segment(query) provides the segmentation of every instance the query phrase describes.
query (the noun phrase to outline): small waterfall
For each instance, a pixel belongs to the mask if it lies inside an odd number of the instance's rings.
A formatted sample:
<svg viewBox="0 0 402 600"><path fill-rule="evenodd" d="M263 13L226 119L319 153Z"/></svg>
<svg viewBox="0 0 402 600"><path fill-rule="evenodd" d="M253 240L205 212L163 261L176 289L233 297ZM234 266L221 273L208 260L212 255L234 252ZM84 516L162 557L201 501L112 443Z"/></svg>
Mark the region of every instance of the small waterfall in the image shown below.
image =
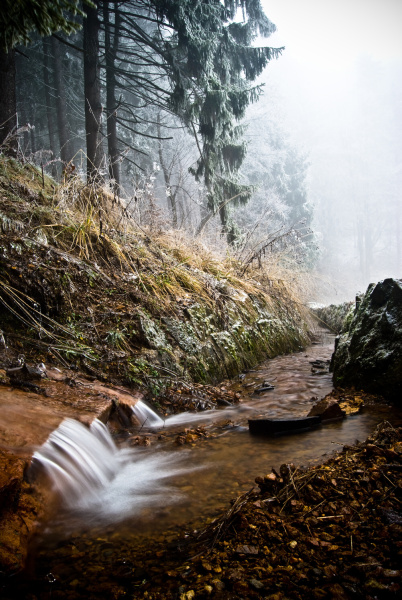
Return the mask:
<svg viewBox="0 0 402 600"><path fill-rule="evenodd" d="M96 420L88 428L79 422L72 419L65 419L55 431L51 433L47 441L34 453L32 461L34 465L40 464L48 475L53 484L53 488L59 493L67 506L72 506L78 503L89 502L93 495L112 480L119 466L119 460L118 451L107 429L100 421Z"/></svg>
<svg viewBox="0 0 402 600"><path fill-rule="evenodd" d="M139 515L144 508L165 506L182 498L176 488L168 487L169 479L190 471L190 466L184 467L184 461L188 460L186 453L154 451L151 453L145 449L137 448L117 448L106 426L98 420L94 421L90 428L72 419L66 419L49 437L47 441L33 454L32 464L37 468L41 468L48 476L53 488L58 494L65 507L92 524L117 521L136 514Z"/></svg>
<svg viewBox="0 0 402 600"><path fill-rule="evenodd" d="M135 416L139 422L141 427L152 428L159 428L164 426L164 420L161 418L146 404L140 400L132 407L133 412Z"/></svg>
<svg viewBox="0 0 402 600"><path fill-rule="evenodd" d="M173 426L195 424L208 421L214 421L218 417L223 419L229 418L234 412L236 408L232 407L221 409L212 409L200 412L186 412L169 416L164 420L155 413L148 405L139 400L132 408L133 412L141 427L153 429L167 428ZM244 411L248 408L243 407L236 407L237 413Z"/></svg>

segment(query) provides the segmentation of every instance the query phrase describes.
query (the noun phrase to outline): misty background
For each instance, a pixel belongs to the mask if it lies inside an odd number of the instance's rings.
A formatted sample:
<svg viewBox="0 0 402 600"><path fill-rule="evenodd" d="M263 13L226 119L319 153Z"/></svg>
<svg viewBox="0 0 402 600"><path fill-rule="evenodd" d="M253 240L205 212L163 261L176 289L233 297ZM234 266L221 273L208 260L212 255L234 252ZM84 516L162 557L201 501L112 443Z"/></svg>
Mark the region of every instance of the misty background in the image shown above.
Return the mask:
<svg viewBox="0 0 402 600"><path fill-rule="evenodd" d="M270 63L261 78L265 85L265 92L258 104L249 108L249 145L258 147L266 124L275 116L276 123L298 150L306 155L309 167L306 181L307 197L313 208L313 227L319 247L318 270L321 281L317 293L317 300L337 302L353 298L356 292L365 290L368 284L390 276L402 277L402 208L401 203L402 173L402 38L400 34L402 23L402 2L397 0L263 0L265 12L278 28L269 40L269 45L286 48L281 57Z"/></svg>
<svg viewBox="0 0 402 600"><path fill-rule="evenodd" d="M158 30L146 19L151 6L145 0L117 3L102 2L98 8L100 50L96 58L100 74L96 132L87 132L85 112L85 30L43 38L33 34L31 43L16 52L17 108L21 155L60 181L68 179L69 169L85 181L89 138L96 135L96 169L110 191L120 196L128 213L140 227L149 227L151 232L171 230L197 240L222 255L231 254L238 262L241 275L265 262L270 279L289 279L294 287L298 274L306 298L324 303L351 300L370 283L389 277L401 277L402 255L401 159L402 101L402 0L262 0L263 9L277 29L273 34L270 22L266 38L255 39L253 44L285 49L278 58L275 51L258 80L264 91L254 103L247 102L246 118L242 121L243 111L215 123L213 114L227 114L215 99L202 117L212 122L210 139L201 133L201 119L191 124L182 109L172 109L172 80L162 55L134 35L128 24L133 23L161 41L169 39L169 29ZM256 79L239 70L237 86L254 87ZM205 156L209 156L212 178L209 184L201 169ZM203 99L207 87L203 81L196 93ZM214 153L220 156L220 166L212 163ZM246 18L239 9L234 20ZM243 136L247 143L247 153L243 152Z"/></svg>

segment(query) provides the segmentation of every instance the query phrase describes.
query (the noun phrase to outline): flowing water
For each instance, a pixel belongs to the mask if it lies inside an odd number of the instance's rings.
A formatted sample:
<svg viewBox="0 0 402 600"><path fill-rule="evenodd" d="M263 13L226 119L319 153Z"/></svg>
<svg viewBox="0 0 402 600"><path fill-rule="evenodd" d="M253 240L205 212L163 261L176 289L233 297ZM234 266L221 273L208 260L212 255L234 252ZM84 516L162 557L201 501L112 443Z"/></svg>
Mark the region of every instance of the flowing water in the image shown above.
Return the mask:
<svg viewBox="0 0 402 600"><path fill-rule="evenodd" d="M295 435L269 438L250 436L246 420L260 416L274 418L306 415L314 402L332 390L331 375L315 370L311 363L318 359L329 360L333 347L333 337L327 337L319 344L311 347L306 351L278 357L267 361L232 383L231 388L241 393L242 400L238 405L220 409L171 416L163 420L140 401L133 409L144 431L148 428L166 434L202 425L210 436L192 445L175 446L173 434L147 448L117 447L105 426L96 421L89 430L77 422L68 419L51 435L46 443L35 453L34 462L40 463L49 475L62 501L62 510L58 512L57 526L67 532L80 523L96 526L119 522L154 532L189 522L201 524L208 518L228 507L230 499L251 488L257 475L263 475L285 462L304 465L321 460L326 455L367 436L379 422L386 418L394 420L399 418L397 411L387 406L366 407L363 413L313 430ZM261 386L266 388L271 384L275 387L261 393L256 392ZM48 523L49 530L57 525Z"/></svg>
<svg viewBox="0 0 402 600"><path fill-rule="evenodd" d="M3 596L9 600L24 598L63 599L108 597L126 597L126 585L132 586L130 597L136 597L137 586L163 570L152 542L174 548L186 532L197 529L230 506L230 500L253 487L255 477L268 473L285 462L303 465L323 460L330 453L367 436L384 418L396 424L402 423L402 412L388 406L367 406L361 414L299 434L272 438L250 436L247 419L260 416L271 418L306 415L314 402L332 390L331 375L312 371L312 362L318 359L329 360L334 343L331 337L305 351L268 360L229 385L240 394L242 401L236 406L161 419L142 402L137 403L135 413L143 434L148 427L154 442L147 448L133 447L127 442L117 445L107 427L95 420L90 429L71 419L66 419L35 453L33 464L47 473L59 499L32 544L26 576L11 578L3 590ZM210 436L179 448L174 442L176 433L201 425ZM255 390L268 387L268 383L275 387L259 394Z"/></svg>

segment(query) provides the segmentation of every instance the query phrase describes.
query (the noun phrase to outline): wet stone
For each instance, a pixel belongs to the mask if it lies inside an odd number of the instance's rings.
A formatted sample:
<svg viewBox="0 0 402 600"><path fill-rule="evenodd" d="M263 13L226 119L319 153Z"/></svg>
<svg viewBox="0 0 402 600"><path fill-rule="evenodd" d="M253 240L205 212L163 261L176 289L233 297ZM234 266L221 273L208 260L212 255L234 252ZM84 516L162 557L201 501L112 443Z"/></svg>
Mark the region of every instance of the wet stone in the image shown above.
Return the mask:
<svg viewBox="0 0 402 600"><path fill-rule="evenodd" d="M257 590L261 590L264 588L264 584L260 581L256 579L251 579L250 582L251 587Z"/></svg>
<svg viewBox="0 0 402 600"><path fill-rule="evenodd" d="M340 419L344 418L344 413L337 402L333 398L325 397L313 406L309 412L307 416L320 416L322 422L331 420Z"/></svg>

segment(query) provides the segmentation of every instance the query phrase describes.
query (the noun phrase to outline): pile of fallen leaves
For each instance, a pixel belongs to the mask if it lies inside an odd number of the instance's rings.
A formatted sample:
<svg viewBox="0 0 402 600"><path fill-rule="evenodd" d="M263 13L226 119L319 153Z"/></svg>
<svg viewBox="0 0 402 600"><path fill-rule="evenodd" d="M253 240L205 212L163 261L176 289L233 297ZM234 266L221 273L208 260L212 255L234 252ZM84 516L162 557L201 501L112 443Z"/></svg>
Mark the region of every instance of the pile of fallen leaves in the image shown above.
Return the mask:
<svg viewBox="0 0 402 600"><path fill-rule="evenodd" d="M346 415L351 415L359 413L365 405L382 404L386 404L385 399L378 395L374 395L363 391L364 390L356 390L354 387L344 388L339 387L332 390L326 397L330 397L336 400Z"/></svg>
<svg viewBox="0 0 402 600"><path fill-rule="evenodd" d="M158 599L177 598L184 600L209 597L226 599L241 598L265 598L275 600L316 598L340 600L354 598L370 600L401 597L402 553L402 428L396 429L384 422L366 442L348 447L321 466L299 469L292 465L282 465L279 471L255 479L261 491L253 490L236 499L228 511L200 532L193 532L183 555L173 559L169 551L161 551L159 560L166 570L139 587L133 597Z"/></svg>

